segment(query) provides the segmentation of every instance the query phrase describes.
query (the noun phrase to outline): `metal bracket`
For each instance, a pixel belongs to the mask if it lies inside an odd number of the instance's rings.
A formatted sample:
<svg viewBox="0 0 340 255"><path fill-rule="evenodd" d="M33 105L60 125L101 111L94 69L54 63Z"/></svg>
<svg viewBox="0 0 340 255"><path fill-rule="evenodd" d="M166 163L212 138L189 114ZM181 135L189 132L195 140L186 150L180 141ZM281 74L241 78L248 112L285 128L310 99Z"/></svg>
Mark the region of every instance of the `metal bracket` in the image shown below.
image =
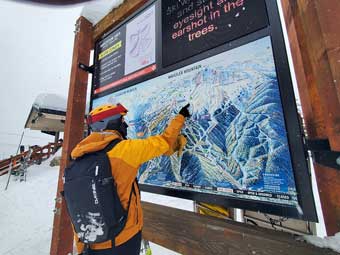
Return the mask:
<svg viewBox="0 0 340 255"><path fill-rule="evenodd" d="M86 64L79 63L78 66L79 68L86 72L93 74L94 72L94 65L90 66L84 65Z"/></svg>
<svg viewBox="0 0 340 255"><path fill-rule="evenodd" d="M321 165L339 170L340 170L340 152L334 151L331 150L330 145L328 139L306 139L305 142L305 146L307 150L311 151L315 162Z"/></svg>
<svg viewBox="0 0 340 255"><path fill-rule="evenodd" d="M37 116L34 117L31 121L32 124L36 124L35 123L39 118L43 116L43 113L39 112L38 112Z"/></svg>

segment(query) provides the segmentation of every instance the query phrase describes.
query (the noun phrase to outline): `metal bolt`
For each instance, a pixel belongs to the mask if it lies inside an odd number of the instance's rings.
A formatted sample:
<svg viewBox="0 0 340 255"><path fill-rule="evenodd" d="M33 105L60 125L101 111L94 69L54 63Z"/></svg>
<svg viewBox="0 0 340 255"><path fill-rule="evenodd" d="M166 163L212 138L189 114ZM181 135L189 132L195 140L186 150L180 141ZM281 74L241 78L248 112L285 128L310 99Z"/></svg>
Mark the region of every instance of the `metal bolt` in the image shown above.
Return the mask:
<svg viewBox="0 0 340 255"><path fill-rule="evenodd" d="M339 166L340 164L340 156L336 159L336 162Z"/></svg>
<svg viewBox="0 0 340 255"><path fill-rule="evenodd" d="M55 198L55 201L58 203L62 203L62 197L59 196Z"/></svg>
<svg viewBox="0 0 340 255"><path fill-rule="evenodd" d="M74 33L76 34L80 32L80 25L81 21L79 20L77 23L76 21Z"/></svg>
<svg viewBox="0 0 340 255"><path fill-rule="evenodd" d="M56 208L53 210L54 214L59 215L61 215L61 208Z"/></svg>

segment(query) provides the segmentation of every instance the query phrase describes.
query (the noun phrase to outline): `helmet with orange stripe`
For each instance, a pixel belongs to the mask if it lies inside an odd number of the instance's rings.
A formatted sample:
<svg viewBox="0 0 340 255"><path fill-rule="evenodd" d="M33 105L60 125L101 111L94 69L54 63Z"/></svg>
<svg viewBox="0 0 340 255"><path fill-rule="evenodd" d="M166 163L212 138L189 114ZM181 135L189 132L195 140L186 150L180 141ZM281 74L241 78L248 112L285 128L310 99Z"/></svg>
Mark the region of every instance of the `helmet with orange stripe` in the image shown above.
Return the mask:
<svg viewBox="0 0 340 255"><path fill-rule="evenodd" d="M126 139L128 125L126 123L123 117L127 114L128 110L121 104L115 104L117 105L109 104L105 104L97 107L92 110L89 114L87 118L87 123L90 127L92 131L97 131L95 132L106 130L115 130L119 132Z"/></svg>

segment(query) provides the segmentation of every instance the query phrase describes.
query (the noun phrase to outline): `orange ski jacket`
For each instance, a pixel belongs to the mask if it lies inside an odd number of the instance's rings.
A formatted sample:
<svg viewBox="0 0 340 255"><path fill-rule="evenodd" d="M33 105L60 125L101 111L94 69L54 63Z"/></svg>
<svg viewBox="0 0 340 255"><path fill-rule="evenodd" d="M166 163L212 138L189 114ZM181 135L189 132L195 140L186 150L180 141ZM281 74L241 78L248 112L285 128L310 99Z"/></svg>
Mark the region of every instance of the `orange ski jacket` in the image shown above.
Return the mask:
<svg viewBox="0 0 340 255"><path fill-rule="evenodd" d="M123 140L119 143L111 150L107 154L110 160L112 174L117 186L117 191L123 207L127 210L130 193L134 184L136 193L132 193L128 217L125 228L115 239L115 245L118 246L124 243L140 231L142 230L143 224L143 218L141 205L141 201L139 193L138 186L135 181L139 167L148 160L163 155L170 155L182 148L178 148L183 146L183 136L179 135L184 123L185 119L182 115L178 114L170 123L163 133L164 134L154 136L144 139L139 139ZM72 158L77 158L89 153L103 149L113 140L117 139L122 139L121 135L116 131L112 130L107 130L103 132L95 132L91 134L79 143L74 149L71 154ZM111 240L105 242L91 245L91 249L95 250L111 248ZM83 251L84 247L83 243L79 242L77 237L75 236L76 245L79 253Z"/></svg>

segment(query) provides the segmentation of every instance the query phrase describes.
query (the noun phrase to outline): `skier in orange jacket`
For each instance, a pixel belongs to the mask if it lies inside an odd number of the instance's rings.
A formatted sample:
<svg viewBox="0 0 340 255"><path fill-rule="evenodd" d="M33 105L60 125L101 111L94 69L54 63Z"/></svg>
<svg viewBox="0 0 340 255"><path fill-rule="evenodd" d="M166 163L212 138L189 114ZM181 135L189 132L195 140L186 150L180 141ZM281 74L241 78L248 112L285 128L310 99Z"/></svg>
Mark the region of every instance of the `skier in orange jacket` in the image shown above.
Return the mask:
<svg viewBox="0 0 340 255"><path fill-rule="evenodd" d="M180 133L186 119L190 116L188 108L189 104L182 108L179 113L169 124L162 134L143 139L126 139L128 126L124 119L127 109L119 103L117 105L105 105L98 107L91 111L88 117L88 122L93 132L76 146L71 154L72 158L79 158L85 154L103 149L113 140L118 139L123 140L110 150L107 154L109 158L113 177L116 182L117 190L122 206L127 209L131 189L133 184L135 189L139 191L137 183L135 181L139 168L142 164L151 159L163 155L170 155L184 147L186 140ZM143 220L140 193L135 191L132 195L126 224L124 228L115 239L115 246L113 249L110 240L99 244L94 244L90 246L91 254L130 255L136 255L140 253L141 237L141 233L143 225ZM82 253L84 246L81 242L77 242L78 253Z"/></svg>

